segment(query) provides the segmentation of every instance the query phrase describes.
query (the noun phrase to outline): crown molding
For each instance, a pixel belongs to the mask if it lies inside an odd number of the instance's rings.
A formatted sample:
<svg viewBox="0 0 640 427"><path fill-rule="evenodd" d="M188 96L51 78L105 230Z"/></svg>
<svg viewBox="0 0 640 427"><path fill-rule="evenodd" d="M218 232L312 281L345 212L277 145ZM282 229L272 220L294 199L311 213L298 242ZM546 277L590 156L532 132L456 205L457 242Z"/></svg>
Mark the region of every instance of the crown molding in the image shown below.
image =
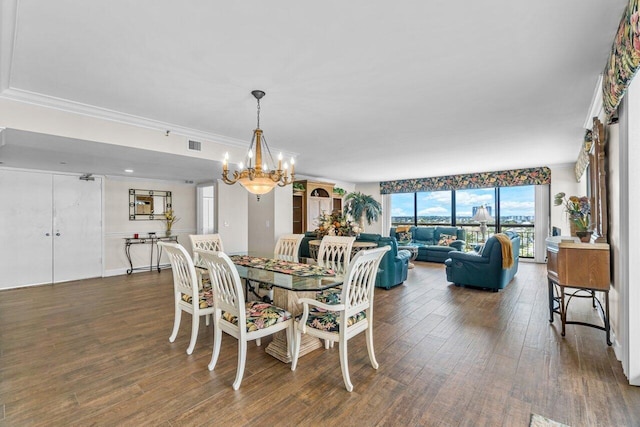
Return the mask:
<svg viewBox="0 0 640 427"><path fill-rule="evenodd" d="M166 131L192 139L202 141L207 141L235 147L247 148L247 141L185 127L116 111L64 99L45 95L14 88L7 88L0 93L0 98L76 114L133 126L166 132Z"/></svg>
<svg viewBox="0 0 640 427"><path fill-rule="evenodd" d="M583 126L586 129L593 129L593 117L600 117L603 109L603 95L602 91L603 75L599 74L592 98L588 113Z"/></svg>

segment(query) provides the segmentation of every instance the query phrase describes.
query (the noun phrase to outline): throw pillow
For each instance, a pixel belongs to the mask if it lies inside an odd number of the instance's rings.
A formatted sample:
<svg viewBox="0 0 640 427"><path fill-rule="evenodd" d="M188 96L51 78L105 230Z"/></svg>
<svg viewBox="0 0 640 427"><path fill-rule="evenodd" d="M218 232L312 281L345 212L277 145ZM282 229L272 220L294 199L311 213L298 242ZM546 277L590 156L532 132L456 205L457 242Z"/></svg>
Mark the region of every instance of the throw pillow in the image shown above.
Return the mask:
<svg viewBox="0 0 640 427"><path fill-rule="evenodd" d="M409 232L400 232L402 233L397 233L397 235L398 241L403 242L410 242L412 239L412 234Z"/></svg>
<svg viewBox="0 0 640 427"><path fill-rule="evenodd" d="M407 225L405 226L401 225L396 227L396 233L398 234L402 233L409 232L411 226Z"/></svg>
<svg viewBox="0 0 640 427"><path fill-rule="evenodd" d="M443 246L450 246L451 243L457 239L457 238L458 237L449 235L443 234L442 234L438 243L438 245Z"/></svg>

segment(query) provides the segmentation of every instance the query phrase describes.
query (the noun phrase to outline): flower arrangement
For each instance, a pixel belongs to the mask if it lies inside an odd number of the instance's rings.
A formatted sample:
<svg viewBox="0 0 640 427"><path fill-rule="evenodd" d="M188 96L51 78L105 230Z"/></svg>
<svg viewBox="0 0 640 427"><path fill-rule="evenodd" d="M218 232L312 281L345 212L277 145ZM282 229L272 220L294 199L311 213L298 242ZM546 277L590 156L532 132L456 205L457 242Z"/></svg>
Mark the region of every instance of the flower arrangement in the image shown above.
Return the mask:
<svg viewBox="0 0 640 427"><path fill-rule="evenodd" d="M344 215L336 210L335 212L328 214L324 212L317 218L318 226L315 231L320 238L326 235L335 236L349 236L358 235L361 231L360 227L347 215Z"/></svg>
<svg viewBox="0 0 640 427"><path fill-rule="evenodd" d="M166 209L163 215L164 216L163 221L165 222L166 226L166 234L170 236L172 227L175 222L179 221L179 218L175 216L175 213L173 209Z"/></svg>
<svg viewBox="0 0 640 427"><path fill-rule="evenodd" d="M554 197L554 206L564 205L566 211L569 217L569 219L575 226L577 231L589 231L590 223L590 212L591 214L590 202L588 198L583 196L584 197L571 196L567 198L564 192L559 192Z"/></svg>

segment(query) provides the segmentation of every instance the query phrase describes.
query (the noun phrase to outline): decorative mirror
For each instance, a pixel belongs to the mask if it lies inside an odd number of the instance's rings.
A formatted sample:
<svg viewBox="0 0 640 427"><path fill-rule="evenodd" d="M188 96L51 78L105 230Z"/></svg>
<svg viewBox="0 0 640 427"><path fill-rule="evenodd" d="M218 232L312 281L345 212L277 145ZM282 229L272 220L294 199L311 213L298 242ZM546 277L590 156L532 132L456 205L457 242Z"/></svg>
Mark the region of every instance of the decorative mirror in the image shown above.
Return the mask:
<svg viewBox="0 0 640 427"><path fill-rule="evenodd" d="M171 191L139 190L141 189L129 189L129 220L159 220L164 219L164 212L172 207Z"/></svg>
<svg viewBox="0 0 640 427"><path fill-rule="evenodd" d="M589 157L590 180L591 218L593 229L593 233L596 243L606 243L608 231L607 183L606 162L606 138L603 124L598 119L594 117L593 128L592 132L593 144Z"/></svg>

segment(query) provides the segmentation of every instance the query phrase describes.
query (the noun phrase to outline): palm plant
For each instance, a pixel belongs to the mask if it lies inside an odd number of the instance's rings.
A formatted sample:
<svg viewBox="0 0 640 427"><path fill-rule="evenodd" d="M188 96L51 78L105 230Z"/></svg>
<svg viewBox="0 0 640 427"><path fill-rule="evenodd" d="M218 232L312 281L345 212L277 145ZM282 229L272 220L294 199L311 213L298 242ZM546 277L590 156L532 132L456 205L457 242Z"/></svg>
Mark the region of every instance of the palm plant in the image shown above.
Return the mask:
<svg viewBox="0 0 640 427"><path fill-rule="evenodd" d="M368 225L377 220L382 212L382 205L370 195L368 195L358 192L354 192L348 194L345 198L345 205L343 210L345 215L351 215L354 220L358 221L361 230L364 230L364 219L366 218Z"/></svg>

